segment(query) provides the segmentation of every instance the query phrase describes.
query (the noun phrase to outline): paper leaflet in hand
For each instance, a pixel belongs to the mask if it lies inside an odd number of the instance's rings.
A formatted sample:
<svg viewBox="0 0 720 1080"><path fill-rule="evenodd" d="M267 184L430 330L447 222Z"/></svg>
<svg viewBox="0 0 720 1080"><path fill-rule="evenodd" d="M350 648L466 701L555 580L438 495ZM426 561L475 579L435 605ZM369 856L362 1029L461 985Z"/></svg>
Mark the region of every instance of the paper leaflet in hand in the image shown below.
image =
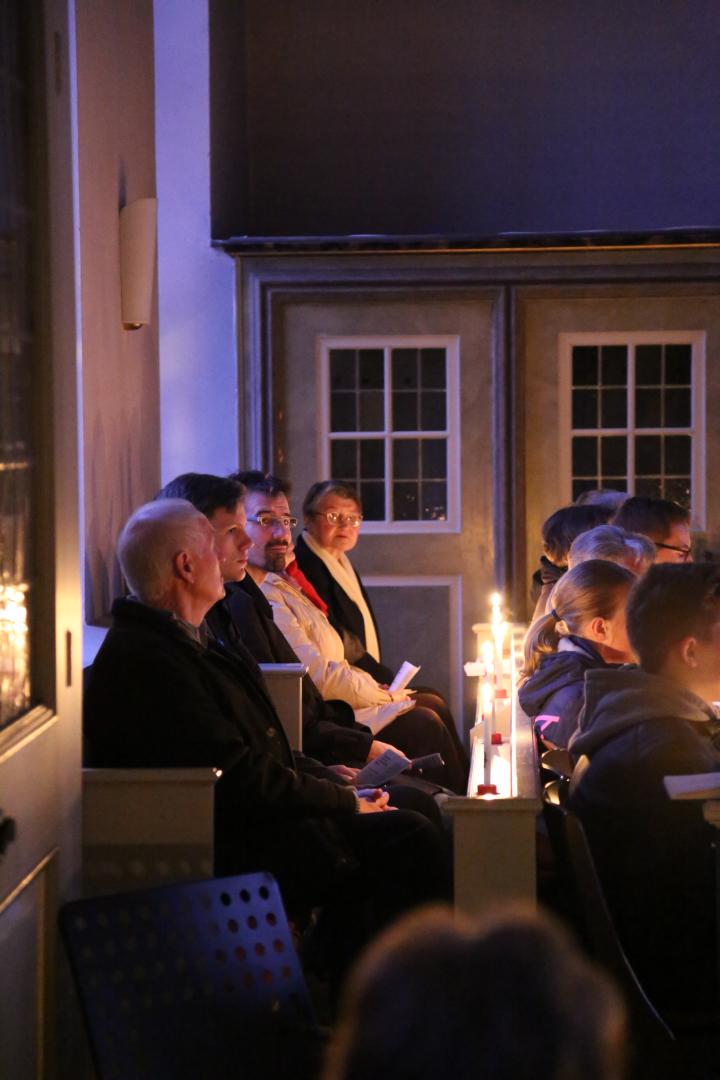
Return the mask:
<svg viewBox="0 0 720 1080"><path fill-rule="evenodd" d="M390 692L395 692L405 689L420 670L420 666L415 666L408 661L404 661L395 676L389 687Z"/></svg>
<svg viewBox="0 0 720 1080"><path fill-rule="evenodd" d="M387 783L406 770L411 769L420 771L425 768L440 767L444 764L440 755L436 753L413 759L409 759L399 751L392 749L388 749L361 769L353 781L354 786L358 788L380 787Z"/></svg>
<svg viewBox="0 0 720 1080"><path fill-rule="evenodd" d="M355 710L355 717L356 721L368 727L374 736L385 727L389 725L396 717L414 707L414 700L410 698L406 700L388 702Z"/></svg>

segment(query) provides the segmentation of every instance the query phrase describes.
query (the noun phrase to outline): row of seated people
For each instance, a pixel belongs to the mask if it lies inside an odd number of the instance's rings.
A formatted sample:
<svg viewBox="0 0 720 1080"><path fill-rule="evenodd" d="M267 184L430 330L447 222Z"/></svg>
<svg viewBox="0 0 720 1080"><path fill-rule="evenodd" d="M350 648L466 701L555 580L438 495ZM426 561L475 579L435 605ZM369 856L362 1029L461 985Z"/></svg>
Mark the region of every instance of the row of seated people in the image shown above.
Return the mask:
<svg viewBox="0 0 720 1080"><path fill-rule="evenodd" d="M276 875L289 911L300 912L322 905L320 939L330 966L340 975L361 943L399 912L429 900L451 897L451 857L448 831L433 796L439 783L413 780L384 790L355 790L356 768L388 747L355 719L355 706L390 701L395 697L369 674L336 654L310 665L320 684L306 676L303 687L304 748L316 756L292 755L257 663L296 660L298 656L279 628L261 584L292 580L286 569L292 523L287 498L274 479L252 474L255 485L247 490L236 480L188 473L167 486L154 501L133 513L118 541L118 558L131 595L114 602L112 625L88 676L84 715L86 764L96 767L211 766L223 770L216 791L216 872L223 874L263 869ZM409 699L410 709L381 732L410 757L439 751L450 766L437 778L464 790L466 767L448 731L452 718L438 697L437 710ZM293 602L310 605L298 621L308 626L327 617L299 588Z"/></svg>
<svg viewBox="0 0 720 1080"><path fill-rule="evenodd" d="M687 510L658 499L649 509L656 519L664 517L666 529L650 536L661 556L647 569L629 564L637 545L603 525L579 536L570 548L570 567L549 593L549 611L530 628L526 644L526 680L519 693L522 706L539 719L543 737L566 746L577 763L569 794L570 806L583 822L620 939L652 1002L667 1015L675 1013L715 1014L718 1002L718 950L714 831L705 820L701 801L671 800L664 785L665 776L720 772L720 738L716 702L720 697L720 565L691 563ZM597 556L612 539L614 556L575 561L578 549ZM637 532L644 522L637 513L631 523Z"/></svg>

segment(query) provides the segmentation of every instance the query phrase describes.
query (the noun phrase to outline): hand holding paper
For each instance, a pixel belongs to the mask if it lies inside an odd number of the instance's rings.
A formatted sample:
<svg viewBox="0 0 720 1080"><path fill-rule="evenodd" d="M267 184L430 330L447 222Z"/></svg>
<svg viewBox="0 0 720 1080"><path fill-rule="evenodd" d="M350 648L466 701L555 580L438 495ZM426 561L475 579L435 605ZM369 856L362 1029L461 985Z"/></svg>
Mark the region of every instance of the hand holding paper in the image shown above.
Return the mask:
<svg viewBox="0 0 720 1080"><path fill-rule="evenodd" d="M420 666L415 666L408 661L404 661L394 678L388 689L391 694L405 689L420 670Z"/></svg>

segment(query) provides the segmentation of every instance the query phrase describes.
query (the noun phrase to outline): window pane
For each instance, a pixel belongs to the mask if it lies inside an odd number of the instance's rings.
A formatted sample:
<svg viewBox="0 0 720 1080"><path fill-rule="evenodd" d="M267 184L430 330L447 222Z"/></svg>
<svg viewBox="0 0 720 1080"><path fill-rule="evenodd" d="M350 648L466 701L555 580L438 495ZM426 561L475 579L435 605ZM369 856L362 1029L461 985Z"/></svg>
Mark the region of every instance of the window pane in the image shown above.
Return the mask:
<svg viewBox="0 0 720 1080"><path fill-rule="evenodd" d="M593 428L598 428L598 392L594 390L573 390L572 424L574 429Z"/></svg>
<svg viewBox="0 0 720 1080"><path fill-rule="evenodd" d="M359 486L359 491L362 502L363 510L363 515L366 520L380 521L385 519L385 485L381 482L362 482Z"/></svg>
<svg viewBox="0 0 720 1080"><path fill-rule="evenodd" d="M636 385L659 385L662 381L662 345L638 345L636 349Z"/></svg>
<svg viewBox="0 0 720 1080"><path fill-rule="evenodd" d="M361 389L377 389L382 390L384 386L383 349L361 349L358 354L359 358L358 366L359 372L359 385Z"/></svg>
<svg viewBox="0 0 720 1080"><path fill-rule="evenodd" d="M446 389L446 356L445 349L421 349L421 384L424 389Z"/></svg>
<svg viewBox="0 0 720 1080"><path fill-rule="evenodd" d="M637 475L658 475L662 472L661 463L661 436L635 436L636 470Z"/></svg>
<svg viewBox="0 0 720 1080"><path fill-rule="evenodd" d="M418 483L401 482L393 484L393 516L395 520L419 520L418 515L419 498Z"/></svg>
<svg viewBox="0 0 720 1080"><path fill-rule="evenodd" d="M572 362L573 386L593 386L598 384L598 348L594 346L574 346L572 352Z"/></svg>
<svg viewBox="0 0 720 1080"><path fill-rule="evenodd" d="M348 481L355 485L357 478L357 442L353 440L337 440L331 442L331 471L333 478Z"/></svg>
<svg viewBox="0 0 720 1080"><path fill-rule="evenodd" d="M638 477L635 483L635 494L642 496L656 498L661 496L662 488L660 478Z"/></svg>
<svg viewBox="0 0 720 1080"><path fill-rule="evenodd" d="M665 427L689 427L691 423L691 391L687 389L668 389L664 391Z"/></svg>
<svg viewBox="0 0 720 1080"><path fill-rule="evenodd" d="M330 349L330 384L332 390L350 390L356 387L356 351L351 349Z"/></svg>
<svg viewBox="0 0 720 1080"><path fill-rule="evenodd" d="M679 344L677 345L666 345L665 350L665 383L672 385L691 385L691 345Z"/></svg>
<svg viewBox="0 0 720 1080"><path fill-rule="evenodd" d="M593 490L598 486L595 480L580 479L582 480L573 480L572 489L572 497L573 501L576 501L579 495L585 491Z"/></svg>
<svg viewBox="0 0 720 1080"><path fill-rule="evenodd" d="M691 469L691 440L689 436L666 436L664 440L665 464L664 472L669 475L682 475L689 474Z"/></svg>
<svg viewBox="0 0 720 1080"><path fill-rule="evenodd" d="M354 431L358 430L356 411L357 396L354 392L350 393L341 391L331 393L331 416L330 425L332 431Z"/></svg>
<svg viewBox="0 0 720 1080"><path fill-rule="evenodd" d="M627 437L615 436L601 438L601 472L603 477L611 475L620 475L626 472L627 466Z"/></svg>
<svg viewBox="0 0 720 1080"><path fill-rule="evenodd" d="M601 426L608 428L626 427L627 422L627 391L623 389L614 389L612 390L602 390L601 395Z"/></svg>
<svg viewBox="0 0 720 1080"><path fill-rule="evenodd" d="M623 345L602 346L601 385L625 386L627 382L627 346Z"/></svg>
<svg viewBox="0 0 720 1080"><path fill-rule="evenodd" d="M602 482L602 486L606 489L621 492L627 492L627 475L617 476L603 475Z"/></svg>
<svg viewBox="0 0 720 1080"><path fill-rule="evenodd" d="M382 479L385 475L384 442L378 439L369 440L365 439L360 442L360 476L364 479Z"/></svg>
<svg viewBox="0 0 720 1080"><path fill-rule="evenodd" d="M405 389L414 389L418 387L418 349L392 349L392 384L394 390Z"/></svg>
<svg viewBox="0 0 720 1080"><path fill-rule="evenodd" d="M691 504L690 481L690 476L669 478L664 481L663 490L664 497L675 500L688 508Z"/></svg>
<svg viewBox="0 0 720 1080"><path fill-rule="evenodd" d="M635 421L636 427L658 427L662 425L661 402L661 389L636 389L635 404L636 412Z"/></svg>
<svg viewBox="0 0 720 1080"><path fill-rule="evenodd" d="M394 392L392 398L393 430L398 431L418 431L418 394L414 392Z"/></svg>
<svg viewBox="0 0 720 1080"><path fill-rule="evenodd" d="M419 441L404 439L393 441L393 476L398 479L419 479Z"/></svg>
<svg viewBox="0 0 720 1080"><path fill-rule="evenodd" d="M447 495L445 483L427 482L421 484L422 496L422 520L445 520L447 516Z"/></svg>
<svg viewBox="0 0 720 1080"><path fill-rule="evenodd" d="M443 439L424 440L421 445L422 469L422 476L426 479L445 479L447 475L447 447Z"/></svg>
<svg viewBox="0 0 720 1080"><path fill-rule="evenodd" d="M385 425L384 420L384 395L382 391L361 391L359 395L359 430L366 431L382 431Z"/></svg>
<svg viewBox="0 0 720 1080"><path fill-rule="evenodd" d="M572 471L574 476L596 478L598 474L597 445L599 440L595 437L574 437L572 441Z"/></svg>
<svg viewBox="0 0 720 1080"><path fill-rule="evenodd" d="M446 430L446 398L444 392L430 392L426 391L421 393L421 407L420 428L425 431Z"/></svg>

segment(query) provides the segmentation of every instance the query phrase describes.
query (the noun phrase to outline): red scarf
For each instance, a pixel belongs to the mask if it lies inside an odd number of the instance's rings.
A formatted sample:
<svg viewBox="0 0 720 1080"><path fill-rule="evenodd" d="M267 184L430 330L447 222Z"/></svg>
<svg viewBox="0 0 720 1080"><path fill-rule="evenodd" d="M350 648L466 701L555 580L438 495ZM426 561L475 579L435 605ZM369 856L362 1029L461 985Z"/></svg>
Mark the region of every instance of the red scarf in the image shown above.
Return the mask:
<svg viewBox="0 0 720 1080"><path fill-rule="evenodd" d="M286 566L285 572L298 586L306 597L326 616L328 612L328 605L324 602L311 583L305 576L299 567L296 560L294 560Z"/></svg>

